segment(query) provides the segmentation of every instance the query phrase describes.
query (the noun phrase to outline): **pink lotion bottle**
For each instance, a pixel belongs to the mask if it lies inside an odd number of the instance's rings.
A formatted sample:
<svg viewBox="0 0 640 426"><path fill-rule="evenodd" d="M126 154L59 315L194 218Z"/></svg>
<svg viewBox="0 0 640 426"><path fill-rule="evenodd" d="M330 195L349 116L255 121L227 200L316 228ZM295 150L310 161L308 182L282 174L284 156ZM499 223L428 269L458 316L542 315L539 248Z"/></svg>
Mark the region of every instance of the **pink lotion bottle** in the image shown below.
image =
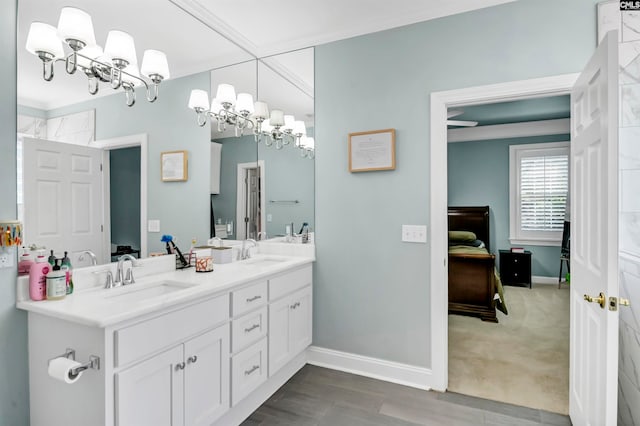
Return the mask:
<svg viewBox="0 0 640 426"><path fill-rule="evenodd" d="M29 273L29 294L31 299L36 301L46 300L46 276L52 269L51 265L47 262L47 258L43 255L38 255L36 259L36 263L31 266Z"/></svg>

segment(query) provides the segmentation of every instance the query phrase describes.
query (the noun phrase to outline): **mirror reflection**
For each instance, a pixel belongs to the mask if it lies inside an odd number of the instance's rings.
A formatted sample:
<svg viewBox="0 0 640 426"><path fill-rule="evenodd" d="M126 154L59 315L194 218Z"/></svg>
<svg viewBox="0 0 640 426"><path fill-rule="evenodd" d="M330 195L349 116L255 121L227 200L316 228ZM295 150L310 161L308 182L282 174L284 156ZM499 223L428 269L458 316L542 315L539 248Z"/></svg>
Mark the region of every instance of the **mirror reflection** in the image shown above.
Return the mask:
<svg viewBox="0 0 640 426"><path fill-rule="evenodd" d="M41 60L24 49L30 22L41 21L56 26L63 3L56 1L21 0L18 21L18 113L19 211L25 226L25 245L44 246L61 258L67 250L75 267L89 265L93 261L86 251L94 252L99 263L113 261L114 257L130 251L142 257L165 250L159 238L164 234L171 234L183 250L187 250L193 238L202 244L216 232L229 240L283 235L287 223L294 223L293 232L298 232L305 221L313 228L313 159L302 158L303 151L292 144L280 150L256 142L251 130L238 139L231 128L220 132L215 125L198 126L192 110L187 108L190 90L196 88L213 94L219 83L228 83L277 109L304 121L307 135L313 136L313 50L248 61L250 55L169 2L154 6L156 25L143 30L135 23L146 14L143 6L127 5L128 14L105 14L87 4L78 5L92 16L97 44L104 44L109 30L116 28L128 31L134 39L141 63L144 49L154 48L166 52L172 78L164 80L157 102L146 103L144 90L135 89L140 101L129 108L123 93L103 84L95 97L89 94L86 77L82 73L66 74L64 63L55 63L55 77L49 82L43 81ZM87 176L95 178L95 190L45 187L34 165L52 165L65 156L72 167L84 167ZM188 181L161 183L161 152L187 151ZM177 43L167 31L168 27L181 29L180 34L189 39L207 40L208 53L182 48L189 43ZM71 203L84 198L83 208ZM58 153L53 156L38 154L44 151ZM82 165L77 160L78 152L83 157ZM214 167L217 154L220 168Z"/></svg>

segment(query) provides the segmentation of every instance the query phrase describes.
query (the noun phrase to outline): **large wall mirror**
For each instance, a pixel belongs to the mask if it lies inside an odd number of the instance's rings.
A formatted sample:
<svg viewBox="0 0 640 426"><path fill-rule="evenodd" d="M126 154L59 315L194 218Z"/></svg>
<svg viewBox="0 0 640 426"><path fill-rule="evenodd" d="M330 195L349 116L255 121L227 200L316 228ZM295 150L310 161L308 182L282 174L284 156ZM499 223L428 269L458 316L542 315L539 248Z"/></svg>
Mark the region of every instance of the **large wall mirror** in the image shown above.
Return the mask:
<svg viewBox="0 0 640 426"><path fill-rule="evenodd" d="M284 233L284 224L308 222L313 228L313 160L300 158L297 150L290 146L278 151L256 142L251 134L238 138L230 132L218 132L215 121L199 128L194 112L187 108L190 89L205 89L213 97L218 83L232 83L239 92L247 92L277 108L305 120L309 134L313 136L313 52L281 55L259 60L170 2L154 3L154 26L139 26L149 15L143 4L137 5L121 0L106 5L75 0L65 1L20 0L18 4L18 73L19 209L25 224L26 244L44 245L60 256L68 250L75 267L91 264L90 257L80 255L89 248L96 253L100 263L114 261L118 246L129 246L143 256L165 249L159 238L165 233L174 235L184 250L194 238L201 244L210 238L215 225L224 225L229 239L255 238L264 231L269 237ZM92 16L97 43L104 46L108 31L117 27L133 35L140 62L145 49L157 49L166 51L172 78L161 84L159 99L154 103L146 102L144 94L138 87L136 105L127 108L123 92L114 91L103 84L96 96L88 95L86 78L80 73L68 76L62 63L56 63L54 79L50 82L43 81L41 61L25 49L30 23L37 20L55 26L63 6L81 7ZM25 171L24 164L55 164L55 158L37 158L25 144L49 142L100 149L102 158L109 158L108 180L102 179L101 194L87 199L88 209L67 209L66 194L60 188L48 190ZM188 159L188 180L181 182L161 182L160 157L166 151L186 151ZM212 140L221 144L220 183L218 193L213 195L210 186ZM255 192L246 189L239 208L238 194L239 166L255 180ZM91 228L99 242L97 246L67 231L71 226ZM189 49L192 40L206 40L207 49ZM39 194L46 199L34 208L30 208L30 200ZM305 189L288 189L290 185L307 180ZM246 211L252 212L255 220L245 223ZM295 206L272 201L299 201ZM99 173L97 164L89 174ZM312 61L303 66L303 57ZM109 149L100 141L110 141ZM70 217L77 221L69 225Z"/></svg>

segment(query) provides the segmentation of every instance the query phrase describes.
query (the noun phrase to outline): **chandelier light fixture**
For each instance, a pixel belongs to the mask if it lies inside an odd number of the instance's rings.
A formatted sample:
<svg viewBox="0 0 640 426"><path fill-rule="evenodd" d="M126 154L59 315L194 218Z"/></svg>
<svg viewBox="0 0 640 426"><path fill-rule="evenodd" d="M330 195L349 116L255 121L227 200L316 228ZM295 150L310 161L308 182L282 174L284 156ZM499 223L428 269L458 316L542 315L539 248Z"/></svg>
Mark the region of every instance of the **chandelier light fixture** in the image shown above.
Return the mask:
<svg viewBox="0 0 640 426"><path fill-rule="evenodd" d="M65 6L61 11L57 28L43 22L32 22L27 36L26 49L41 59L43 66L43 79L50 82L54 76L54 64L58 61L64 61L67 74L73 74L79 69L88 77L88 92L94 96L99 91L99 82L107 83L115 90L122 88L125 92L127 106L133 106L135 102L135 86L144 86L146 90L146 97L149 102L153 102L158 98L159 84L170 77L166 54L157 50L146 50L143 55L142 67L139 69L133 36L123 31L113 30L108 33L104 50L96 43L91 15L81 9ZM65 55L64 44L72 51ZM141 74L147 79L141 78Z"/></svg>
<svg viewBox="0 0 640 426"><path fill-rule="evenodd" d="M285 115L283 111L275 109L270 111L267 103L258 101L254 103L252 94L239 92L236 97L235 88L229 84L219 84L215 96L209 104L209 95L205 90L193 89L189 98L188 107L196 112L198 126L204 126L209 118L216 121L218 131L223 132L229 127L234 128L236 137L244 136L246 130L248 134L253 134L257 143L263 142L268 147L275 146L276 149L281 149L285 146L291 144L299 148L303 157L312 159L315 148L313 138L306 137L306 127L303 121L295 119L294 115Z"/></svg>

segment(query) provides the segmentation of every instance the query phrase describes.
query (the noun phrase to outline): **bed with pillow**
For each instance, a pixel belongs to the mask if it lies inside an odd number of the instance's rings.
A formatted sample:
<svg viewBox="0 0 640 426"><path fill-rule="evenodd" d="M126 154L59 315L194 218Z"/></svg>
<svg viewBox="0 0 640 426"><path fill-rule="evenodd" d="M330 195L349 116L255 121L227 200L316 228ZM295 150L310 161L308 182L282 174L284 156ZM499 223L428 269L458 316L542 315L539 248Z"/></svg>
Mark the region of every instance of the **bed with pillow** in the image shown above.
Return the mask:
<svg viewBox="0 0 640 426"><path fill-rule="evenodd" d="M489 213L489 206L480 207L449 207L448 215L449 231L448 277L449 299L448 309L450 314L456 314L476 316L484 321L497 322L496 308L507 314L501 282L495 266L495 256L490 252Z"/></svg>

